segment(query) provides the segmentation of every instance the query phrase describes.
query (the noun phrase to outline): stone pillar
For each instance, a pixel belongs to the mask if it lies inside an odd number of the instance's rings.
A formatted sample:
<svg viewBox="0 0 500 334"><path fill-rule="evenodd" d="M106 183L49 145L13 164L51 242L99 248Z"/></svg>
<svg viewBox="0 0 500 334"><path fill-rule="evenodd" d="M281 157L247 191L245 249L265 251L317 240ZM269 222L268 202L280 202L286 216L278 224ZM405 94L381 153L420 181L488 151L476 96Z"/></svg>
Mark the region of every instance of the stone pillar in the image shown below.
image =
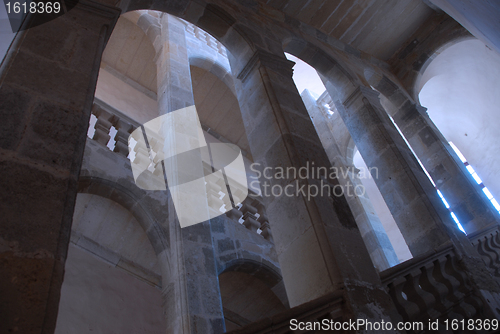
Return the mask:
<svg viewBox="0 0 500 334"><path fill-rule="evenodd" d="M309 114L331 164L334 166L340 184L344 190L344 194L355 219L373 263L380 272L399 263L397 256L384 228L371 203L368 195L357 193L356 189L364 189L362 184L356 174L354 165L347 164L341 153L336 141L329 126L327 117L317 104L313 97L307 92L303 92L302 96Z"/></svg>
<svg viewBox="0 0 500 334"><path fill-rule="evenodd" d="M378 167L378 178L373 175L377 184L403 235L413 256L430 254L441 245L452 244L468 277L472 283L476 292L483 296L484 308L489 316L499 317L497 309L500 305L500 287L489 272L480 256L463 233L459 230L438 196L434 188L380 103L378 93L369 88L359 86L354 88L344 101L336 101L336 106L358 149L368 166ZM330 81L325 84L331 95L335 96L336 90Z"/></svg>
<svg viewBox="0 0 500 334"><path fill-rule="evenodd" d="M292 307L320 297L335 291L343 290L347 308L346 317L362 314L372 319L397 319L398 315L384 290L344 197L331 196L324 187L339 183L334 179L325 179L311 173L319 167L327 168L331 166L305 107L292 79L292 62L285 59L284 55L279 56L257 50L244 67L239 69L238 61L233 54L229 57L233 71L238 70L237 90L244 123L250 146L256 164L253 168L261 170L260 181L281 269L287 294ZM279 168L297 170L309 167L309 174L302 177L266 177L279 171ZM272 189L283 189L282 195L272 195ZM314 197L313 188L320 189ZM265 167L268 174L262 174Z"/></svg>
<svg viewBox="0 0 500 334"><path fill-rule="evenodd" d="M407 244L410 251L414 257L432 250L449 241L447 229L456 230L456 225L452 222L451 217L441 202L432 185L397 130L380 104L377 93L369 88L358 86L349 97L340 103L335 104L359 151L368 166L377 168L371 169L372 175L394 218ZM333 85L328 82L326 86L332 97L336 96Z"/></svg>
<svg viewBox="0 0 500 334"><path fill-rule="evenodd" d="M2 221L0 225L0 325L2 333L53 333L55 327L65 262L69 240L78 179L102 52L121 11L90 1L81 0L75 8L61 17L18 34L14 43L15 50L9 54L1 69L0 88L0 185L2 195L0 202Z"/></svg>
<svg viewBox="0 0 500 334"><path fill-rule="evenodd" d="M163 279L164 290L163 291L166 305L167 333L220 333L224 331L224 325L218 280L211 234L211 225L209 221L186 227L181 229L172 198L169 202L169 224L171 245L170 264L169 271ZM159 114L164 115L186 107L194 105L190 70L186 45L185 32L185 23L171 15L163 14L161 18L161 33L156 39L159 43L157 48L158 88L158 96ZM204 146L204 138L199 138L199 130L195 127L169 129L165 131L165 140L164 145L180 146L184 148ZM206 196L199 196L193 199L194 194L186 194L192 203L200 203L207 200ZM165 162L165 168L166 176L172 170L178 170ZM203 167L200 160L198 165L189 167L202 171ZM170 189L170 195L175 190Z"/></svg>
<svg viewBox="0 0 500 334"><path fill-rule="evenodd" d="M484 229L493 225L499 224L499 216L491 203L446 140L430 119L423 107L414 104L407 100L401 106L397 106L393 118L415 153L433 179L437 187L441 192L467 233L471 234Z"/></svg>

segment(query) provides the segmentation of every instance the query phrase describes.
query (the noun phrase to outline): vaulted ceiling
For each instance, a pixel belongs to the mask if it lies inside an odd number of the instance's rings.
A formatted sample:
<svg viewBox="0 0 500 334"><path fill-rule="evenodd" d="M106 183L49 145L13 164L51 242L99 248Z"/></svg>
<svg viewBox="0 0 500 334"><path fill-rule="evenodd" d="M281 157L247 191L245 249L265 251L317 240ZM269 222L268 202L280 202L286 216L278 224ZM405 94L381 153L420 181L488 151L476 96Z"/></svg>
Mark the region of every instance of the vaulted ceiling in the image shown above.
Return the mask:
<svg viewBox="0 0 500 334"><path fill-rule="evenodd" d="M261 4L273 7L291 17L308 24L331 36L360 50L368 53L382 60L388 60L401 46L434 11L421 0L299 0L258 0Z"/></svg>

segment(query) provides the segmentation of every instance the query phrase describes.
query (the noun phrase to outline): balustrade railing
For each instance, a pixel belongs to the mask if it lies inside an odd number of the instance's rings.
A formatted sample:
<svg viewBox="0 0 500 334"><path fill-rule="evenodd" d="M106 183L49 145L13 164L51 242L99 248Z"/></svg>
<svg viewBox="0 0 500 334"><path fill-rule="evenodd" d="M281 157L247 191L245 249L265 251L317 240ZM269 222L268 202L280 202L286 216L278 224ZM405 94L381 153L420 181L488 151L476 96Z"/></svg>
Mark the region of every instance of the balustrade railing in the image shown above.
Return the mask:
<svg viewBox="0 0 500 334"><path fill-rule="evenodd" d="M97 119L94 126L94 131L91 138L101 144L108 147L115 152L123 156L127 157L129 156L128 139L134 129L140 126L140 124L107 105L103 102L96 99L91 112L95 117ZM91 121L90 127L92 127L92 123Z"/></svg>
<svg viewBox="0 0 500 334"><path fill-rule="evenodd" d="M92 139L113 151L131 160L141 170L149 170L156 177L163 177L163 168L161 163L164 159L163 153L163 140L152 133L148 133L149 149L145 150L143 145L131 145L132 151L129 155L129 137L140 124L101 101L96 99L91 113L96 117L94 128ZM233 203L237 206L225 214L234 221L259 234L268 241L273 242L271 230L262 199L254 194L248 197L241 203ZM222 190L226 188L225 183L219 178L214 179L206 177L206 182L208 199L210 207L226 208L232 205L227 198L221 198ZM243 198L242 190L237 190L232 198ZM137 142L144 139L131 137ZM135 132L134 135L141 136L141 132Z"/></svg>
<svg viewBox="0 0 500 334"><path fill-rule="evenodd" d="M213 49L225 57L227 57L227 52L224 46L216 39L212 36L196 26L190 23L185 22L187 23L186 27L186 31L208 46L209 47Z"/></svg>
<svg viewBox="0 0 500 334"><path fill-rule="evenodd" d="M482 314L481 310L483 305L482 301L475 293L465 274L457 264L458 259L451 245L432 253L412 259L382 272L381 278L398 311L405 321L420 321L427 325L429 319L443 321L447 319L470 319L481 318Z"/></svg>
<svg viewBox="0 0 500 334"><path fill-rule="evenodd" d="M268 219L266 213L265 206L262 202L262 198L255 196L255 194L249 194L249 196L239 205L226 213L228 217L240 223L248 229L260 234L265 239L274 243Z"/></svg>
<svg viewBox="0 0 500 334"><path fill-rule="evenodd" d="M478 232L471 235L468 235L469 239L479 254L482 258L488 268L494 276L498 279L500 279L500 231L498 226L495 225L489 228Z"/></svg>

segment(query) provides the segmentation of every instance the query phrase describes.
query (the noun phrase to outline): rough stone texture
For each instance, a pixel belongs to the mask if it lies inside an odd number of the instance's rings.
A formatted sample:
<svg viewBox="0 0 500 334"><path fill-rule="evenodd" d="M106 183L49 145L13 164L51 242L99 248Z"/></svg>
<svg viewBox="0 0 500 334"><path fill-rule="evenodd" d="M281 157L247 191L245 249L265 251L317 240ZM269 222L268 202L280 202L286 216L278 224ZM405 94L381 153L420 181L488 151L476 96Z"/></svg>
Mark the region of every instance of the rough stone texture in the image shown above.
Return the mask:
<svg viewBox="0 0 500 334"><path fill-rule="evenodd" d="M408 161L401 152L409 151L386 115L377 113L376 110L382 107L371 104L377 101L362 88L353 94L352 98L348 100L338 109L359 151L369 166L377 166L379 176L374 178L406 241L413 256L424 253L438 246L446 240L443 227L436 223L436 212L432 210L426 212L421 205L417 205L418 201L428 202L426 194L420 186L416 184L414 177L402 171L412 168L407 166ZM429 241L434 239L434 243Z"/></svg>
<svg viewBox="0 0 500 334"><path fill-rule="evenodd" d="M105 22L112 27L117 11L107 17L94 10L91 16L82 9L90 4L82 1L78 7L59 19L19 35L25 38L2 68L1 104L8 118L15 109L18 119L4 123L9 138L1 137L3 209L7 222L0 227L2 270L2 325L28 333L52 332L67 245L87 122L96 79L98 64L106 36L98 37ZM322 72L334 87L332 93L339 101L360 107L341 112L365 111L361 101L352 95L359 86L369 86L362 74L365 67L374 66L389 69L388 65L306 23L315 17L310 7L305 10L296 2L285 10L275 0L269 5L255 1L219 1L207 4L197 1L170 1L137 0L120 2L122 10L157 9L177 15L205 29L230 49L231 68L238 82L237 92L251 149L256 161L268 166L301 166L312 160L325 167L329 162L290 78L290 64L284 61L282 50L288 48ZM278 196L268 199L271 225L275 231L276 249L291 304L298 304L344 287L346 317L359 316L374 320L386 319L399 320L387 295L383 290L347 204L343 198L290 199ZM87 191L104 191L112 199L130 209L151 236L155 231L167 240L152 243L160 263L171 264L162 273L162 289L168 321L166 331L171 333L218 332L223 326L220 303L213 298L217 294L215 244L211 233L223 229L207 222L195 231L180 231L171 200L152 196L149 201L133 191L117 191L97 177L88 174L81 180ZM380 173L388 188L401 190L398 194L387 197L404 226L411 227L417 232L413 245L417 249L452 241L460 255L473 256L464 266L476 289L497 297L498 287L464 239L447 227L435 226L438 232L433 236L427 231L433 220L434 198L426 198L425 176L404 146L395 129L387 122L365 125L374 120L373 113L360 115L348 125L366 144L368 135L374 141L360 149L376 166L387 167L405 161L405 166L396 172L394 181L386 171ZM415 34L423 37L418 47L411 46L412 39L390 61L392 68L408 90L430 54L451 37L469 35L453 21L436 15ZM181 29L172 25L172 45L158 41L154 24L148 28L148 36L162 53L158 56L160 66L165 66L159 82L162 113L192 104L187 58L164 63L165 46L175 53L184 54ZM351 39L355 36L356 15L345 15L345 22L335 32ZM409 173L414 187L424 186L417 199L414 192L403 188L403 171ZM151 224L164 210L170 213L167 226ZM33 122L35 118L43 124L62 123L49 134ZM239 247L235 240L221 242L221 250L228 252ZM199 271L205 280L201 282L189 275L186 269ZM68 141L52 150L53 138ZM337 19L329 22L328 31L335 31ZM304 185L317 185L317 179L303 180ZM194 302L198 294L209 297L200 303ZM369 101L367 108L374 107L378 113L378 102ZM335 16L351 8L346 3ZM415 6L428 12L424 4L415 2ZM68 134L62 124L67 125L75 135ZM355 5L352 14L364 13ZM256 251L257 244L250 244L247 249ZM389 150L400 151L395 158ZM435 237L426 240L417 234ZM227 253L228 261L237 254ZM383 139L395 141L388 146ZM405 7L406 15L413 9ZM424 133L421 138L432 139Z"/></svg>
<svg viewBox="0 0 500 334"><path fill-rule="evenodd" d="M291 307L300 304L334 291L342 286L351 287L368 284L373 291L383 291L378 288L374 269L346 201L343 197L331 199L327 194L310 198L300 194L296 196L270 196L265 198L271 226L275 234L276 249ZM237 84L238 97L241 102L243 117L253 157L263 166L272 167L282 166L299 168L313 162L318 166L330 166L330 163L292 80L288 62L284 59L257 52L249 64L240 84ZM383 307L368 317L397 317L388 300ZM351 288L347 288L345 296L350 307L355 313L364 307L349 292ZM267 181L272 186L287 186L295 180L265 179L261 178L261 182ZM249 108L253 103L250 97L260 91L267 98L259 103L258 108ZM313 185L321 188L319 180L309 177L299 182L306 186ZM346 250L352 247L358 248L356 255ZM251 110L258 110L258 114L250 116ZM353 262L357 264L356 268L352 267Z"/></svg>
<svg viewBox="0 0 500 334"><path fill-rule="evenodd" d="M0 231L2 265L1 272L0 322L4 332L48 333L54 330L75 198L88 121L99 65L99 59L119 11L90 2L81 2L70 13L20 34L15 56L9 55L2 69L1 106L2 119L10 120L4 125L6 132L2 132L0 159L2 171L2 205L3 219Z"/></svg>

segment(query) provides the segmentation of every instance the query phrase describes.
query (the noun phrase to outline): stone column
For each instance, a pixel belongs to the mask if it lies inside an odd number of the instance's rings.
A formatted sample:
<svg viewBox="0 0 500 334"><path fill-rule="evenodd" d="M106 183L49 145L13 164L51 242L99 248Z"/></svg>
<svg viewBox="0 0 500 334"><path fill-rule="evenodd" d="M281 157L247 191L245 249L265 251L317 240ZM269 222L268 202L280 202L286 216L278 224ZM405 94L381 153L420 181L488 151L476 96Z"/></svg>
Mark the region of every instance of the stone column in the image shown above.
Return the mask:
<svg viewBox="0 0 500 334"><path fill-rule="evenodd" d="M369 88L358 86L351 90L350 94L342 101L336 101L336 106L358 149L368 166L378 167L378 179L372 174L398 225L414 257L425 253L430 254L441 245L452 244L468 277L474 286L475 291L483 296L484 308L488 314L498 316L497 309L500 305L500 287L488 271L483 261L464 234L459 230L438 196L434 188L380 103L378 93ZM332 96L336 96L337 91L329 81L326 86Z"/></svg>
<svg viewBox="0 0 500 334"><path fill-rule="evenodd" d="M102 52L121 10L84 0L68 13L54 20L18 34L11 52L1 68L0 89L0 186L1 190L0 207L2 219L0 226L0 325L2 332L31 333L53 333L55 327L65 262L69 240L78 179Z"/></svg>
<svg viewBox="0 0 500 334"><path fill-rule="evenodd" d="M220 333L224 331L224 325L218 280L211 234L211 225L209 221L186 227L181 229L172 198L169 202L169 225L171 243L170 266L168 272L163 279L164 288L163 292L166 304L167 333ZM163 14L161 18L161 32L157 39L157 43L158 95L159 114L164 115L186 107L194 105L194 101L185 35L185 23L171 15ZM165 140L164 144L187 149L206 145L197 128L193 127L168 129L165 132ZM192 197L196 194L186 194L186 199L194 203L200 203L207 200L206 196ZM177 169L165 162L166 175ZM204 170L200 160L197 165L189 166L194 170ZM174 190L170 189L170 194L175 195ZM170 160L173 165L177 162Z"/></svg>
<svg viewBox="0 0 500 334"><path fill-rule="evenodd" d="M240 67L234 54L229 57L233 71L238 70L237 90L244 123L253 157L256 163L254 167L262 172L267 168L266 174L261 173L260 181L287 294L292 307L320 297L328 293L343 290L347 308L346 317L362 314L372 319L398 319L397 314L380 282L345 198L332 196L324 189L326 185L339 184L335 179L325 179L311 173L319 167L330 168L330 164L310 118L292 79L292 62L285 59L284 55L279 56L257 50L245 66ZM309 168L309 174L302 177L276 177L274 173L279 172L280 167L286 169ZM284 192L280 195L271 195L276 193L281 188ZM315 197L313 188L320 190Z"/></svg>
<svg viewBox="0 0 500 334"><path fill-rule="evenodd" d="M413 104L408 100L396 109L396 113L392 117L418 157L435 182L436 186L441 192L467 233L471 234L491 226L499 224L499 216L493 206L480 187L467 170L465 166L440 132L430 119L423 107Z"/></svg>
<svg viewBox="0 0 500 334"><path fill-rule="evenodd" d="M359 151L368 166L377 168L371 169L372 175L397 224L407 244L410 251L414 257L435 249L441 245L450 241L448 235L448 229L457 230L456 226L439 198L432 185L397 130L380 104L377 93L369 88L359 86L341 103L336 103L337 108ZM335 89L329 81L326 86L332 97L336 95Z"/></svg>
<svg viewBox="0 0 500 334"><path fill-rule="evenodd" d="M347 164L340 151L325 114L320 108L315 100L307 91L301 95L305 103L306 107L330 162L337 172L340 185L346 190L344 194L355 219L373 263L380 272L399 263L397 256L384 228L373 207L367 194L361 193L356 189L364 189L360 179L357 177L354 165Z"/></svg>

